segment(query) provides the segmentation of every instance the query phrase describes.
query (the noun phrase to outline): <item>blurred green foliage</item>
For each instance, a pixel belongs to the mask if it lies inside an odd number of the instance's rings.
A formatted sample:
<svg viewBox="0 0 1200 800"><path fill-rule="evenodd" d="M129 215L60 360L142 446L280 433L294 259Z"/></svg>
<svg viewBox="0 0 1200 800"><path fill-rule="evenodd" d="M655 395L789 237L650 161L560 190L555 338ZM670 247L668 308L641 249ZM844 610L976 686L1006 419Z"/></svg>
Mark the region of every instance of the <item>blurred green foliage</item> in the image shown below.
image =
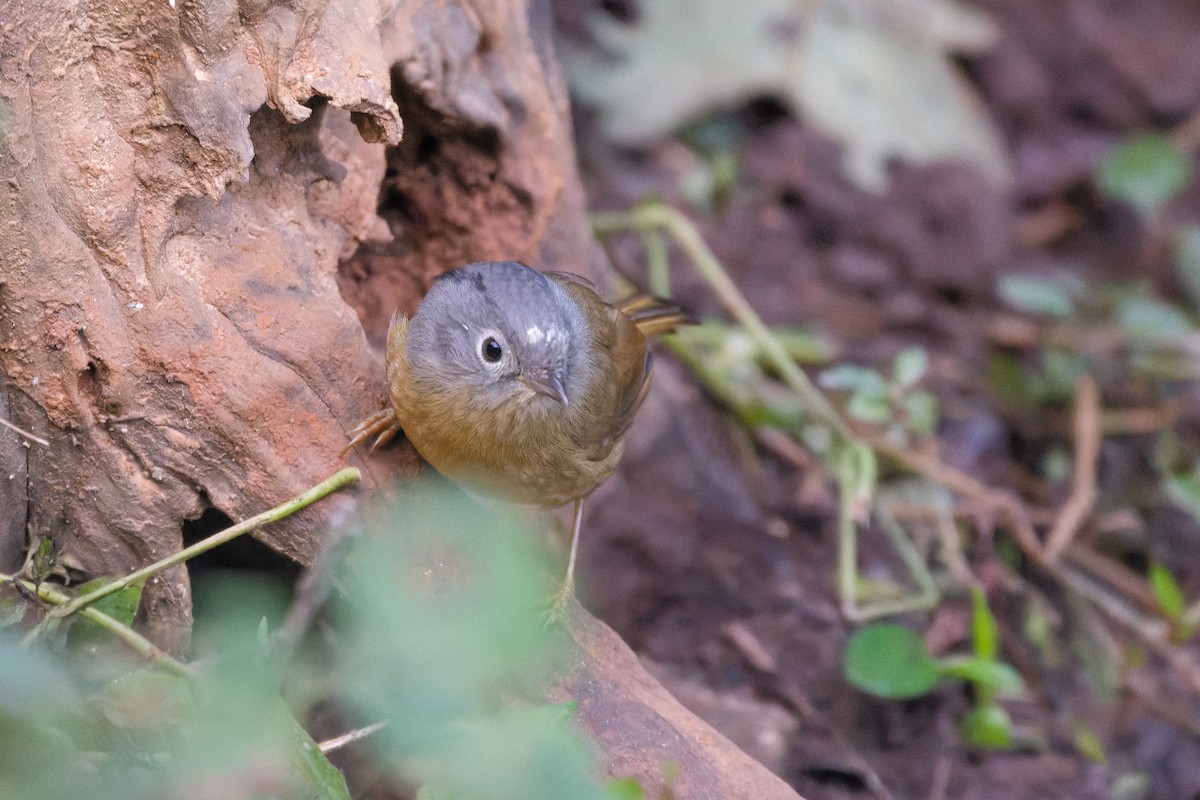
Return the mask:
<svg viewBox="0 0 1200 800"><path fill-rule="evenodd" d="M569 707L542 705L544 689L564 660L567 643L560 627L546 624L545 614L555 574L533 536L512 518L491 508L485 511L462 494L427 483L405 486L403 506L359 542L347 562L344 583L358 589L338 605L337 619L346 636L335 657L333 686L362 725L384 718L393 722L366 743L398 779L426 785L439 797L526 800L607 797L592 778L596 760L590 746L573 724Z"/></svg>
<svg viewBox="0 0 1200 800"><path fill-rule="evenodd" d="M107 652L72 648L70 632L65 650L43 645L27 649L8 636L0 638L0 695L4 697L0 718L0 796L36 800L43 798L87 797L95 800L203 796L219 787L223 797L349 798L342 776L329 765L280 699L279 680L256 633L258 621L239 613L254 585L242 583L223 606L221 623L210 626L196 648L209 661L193 680L157 671ZM94 631L76 642L94 642Z"/></svg>
<svg viewBox="0 0 1200 800"><path fill-rule="evenodd" d="M8 626L0 637L0 796L33 800L66 798L287 798L349 800L346 782L298 722L317 705L363 725L385 721L383 729L358 743L376 772L389 775L397 786L419 787L419 797L448 800L637 799L641 790L629 780L601 786L595 751L573 721L573 707L545 704L545 691L564 664L568 641L561 627L547 625L545 613L556 573L531 530L493 508L484 509L442 483L405 484L401 506L386 512L353 541L347 557L334 571L341 588L322 636L284 655L269 631L285 614L291 597L272 581L226 574L198 582L191 678L136 661L112 644L111 634L72 616L55 634L21 645L12 634L40 613L37 603L9 582L0 594L0 619ZM140 597L139 585L105 598L105 610L124 625L132 623Z"/></svg>
<svg viewBox="0 0 1200 800"><path fill-rule="evenodd" d="M1200 226L1192 225L1182 225L1176 230L1172 244L1173 261L1181 284L1189 299L1193 313L1200 313Z"/></svg>
<svg viewBox="0 0 1200 800"><path fill-rule="evenodd" d="M741 422L751 429L766 425L786 431L798 431L807 418L802 399L776 378L768 364L765 355L752 336L742 328L713 320L706 320L700 324L682 329L666 340L666 344L692 368L704 385L735 413ZM835 354L835 347L828 338L801 328L772 328L772 333L789 356L800 363L827 362Z"/></svg>
<svg viewBox="0 0 1200 800"><path fill-rule="evenodd" d="M1016 274L1007 274L1000 277L997 283L997 293L1002 301L1017 310L1031 315L1052 318L1066 318L1075 313L1078 301L1087 288L1081 279L1069 273L1046 277L1034 277Z"/></svg>
<svg viewBox="0 0 1200 800"><path fill-rule="evenodd" d="M848 681L862 690L880 697L895 699L913 698L926 694L935 687L940 677L936 662L929 653L923 639L906 627L893 623L877 623L860 629L851 636L844 652L845 675Z"/></svg>
<svg viewBox="0 0 1200 800"><path fill-rule="evenodd" d="M827 390L848 392L846 413L854 419L881 427L884 435L893 444L902 445L914 435L920 437L932 433L937 424L938 404L933 394L916 386L928 371L928 355L922 347L909 347L896 355L889 377L872 368L849 364L839 364L820 372L818 384Z"/></svg>
<svg viewBox="0 0 1200 800"><path fill-rule="evenodd" d="M1132 139L1113 149L1099 164L1096 180L1100 190L1109 196L1127 203L1145 216L1154 216L1191 181L1190 161L1165 137L1158 134L1145 134Z"/></svg>

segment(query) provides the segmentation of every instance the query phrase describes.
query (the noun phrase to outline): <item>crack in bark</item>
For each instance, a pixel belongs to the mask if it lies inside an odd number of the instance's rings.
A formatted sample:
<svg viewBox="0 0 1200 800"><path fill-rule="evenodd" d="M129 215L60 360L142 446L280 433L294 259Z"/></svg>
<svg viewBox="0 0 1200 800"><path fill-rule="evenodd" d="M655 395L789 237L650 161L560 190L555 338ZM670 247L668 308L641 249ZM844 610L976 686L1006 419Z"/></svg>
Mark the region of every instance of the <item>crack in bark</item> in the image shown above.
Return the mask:
<svg viewBox="0 0 1200 800"><path fill-rule="evenodd" d="M330 418L337 424L345 435L345 427L325 398L312 386L307 378L291 363L281 356L262 346L246 333L237 322L216 305L208 305L228 322L252 351L281 366L288 370L325 409Z"/></svg>

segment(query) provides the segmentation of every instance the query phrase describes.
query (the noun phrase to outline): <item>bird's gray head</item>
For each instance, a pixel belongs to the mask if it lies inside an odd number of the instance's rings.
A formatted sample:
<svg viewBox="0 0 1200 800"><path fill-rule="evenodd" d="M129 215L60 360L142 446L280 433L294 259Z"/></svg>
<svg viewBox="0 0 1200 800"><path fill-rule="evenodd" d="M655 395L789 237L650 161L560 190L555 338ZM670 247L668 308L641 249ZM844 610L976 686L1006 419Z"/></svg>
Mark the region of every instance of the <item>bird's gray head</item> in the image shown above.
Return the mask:
<svg viewBox="0 0 1200 800"><path fill-rule="evenodd" d="M443 382L443 388L457 388L474 393L478 402L499 403L515 398L568 404L581 396L588 366L586 350L587 319L572 297L552 279L517 262L478 262L447 272L436 280L411 320L407 336L407 356L413 378Z"/></svg>

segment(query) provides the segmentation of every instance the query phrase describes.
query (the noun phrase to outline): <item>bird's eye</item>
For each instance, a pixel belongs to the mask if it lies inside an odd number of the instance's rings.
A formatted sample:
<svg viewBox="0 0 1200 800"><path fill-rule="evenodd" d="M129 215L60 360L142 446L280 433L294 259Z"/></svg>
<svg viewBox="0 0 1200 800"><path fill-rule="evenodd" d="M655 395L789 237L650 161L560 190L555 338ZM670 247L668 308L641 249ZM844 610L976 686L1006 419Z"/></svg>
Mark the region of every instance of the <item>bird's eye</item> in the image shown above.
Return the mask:
<svg viewBox="0 0 1200 800"><path fill-rule="evenodd" d="M482 341L481 348L481 356L486 362L495 363L499 361L503 354L503 350L500 344L495 337L489 336Z"/></svg>

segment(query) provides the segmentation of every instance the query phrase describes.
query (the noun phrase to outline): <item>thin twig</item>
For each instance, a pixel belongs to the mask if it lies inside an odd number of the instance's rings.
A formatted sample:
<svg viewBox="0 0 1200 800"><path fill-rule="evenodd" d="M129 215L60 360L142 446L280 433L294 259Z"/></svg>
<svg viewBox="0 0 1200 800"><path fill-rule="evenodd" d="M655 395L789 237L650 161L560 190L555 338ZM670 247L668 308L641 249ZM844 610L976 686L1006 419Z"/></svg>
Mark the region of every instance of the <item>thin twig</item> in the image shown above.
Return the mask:
<svg viewBox="0 0 1200 800"><path fill-rule="evenodd" d="M1185 631L1193 631L1200 627L1200 600L1198 600L1186 609L1180 620L1180 627Z"/></svg>
<svg viewBox="0 0 1200 800"><path fill-rule="evenodd" d="M49 447L49 441L33 434L21 428L0 416L0 425L9 429L28 440L36 442L45 447Z"/></svg>
<svg viewBox="0 0 1200 800"><path fill-rule="evenodd" d="M1200 667L1187 656L1186 652L1169 642L1170 626L1165 622L1142 616L1082 574L1064 565L1060 569L1059 574L1064 583L1111 619L1125 627L1149 649L1161 658L1185 680L1193 693L1200 694Z"/></svg>
<svg viewBox="0 0 1200 800"><path fill-rule="evenodd" d="M1040 248L1048 246L1068 234L1079 229L1085 224L1086 220L1079 208L1066 202L1052 202L1041 207L1018 220L1017 235L1022 244L1030 248Z"/></svg>
<svg viewBox="0 0 1200 800"><path fill-rule="evenodd" d="M1055 562L1070 543L1093 508L1096 498L1097 465L1102 441L1101 412L1099 390L1093 378L1085 374L1080 377L1076 385L1074 408L1074 461L1071 491L1047 537L1043 550L1047 561Z"/></svg>
<svg viewBox="0 0 1200 800"><path fill-rule="evenodd" d="M628 211L599 213L592 216L594 231L602 235L622 230L644 231L659 228L669 233L688 256L728 311L746 330L785 383L798 395L809 411L851 443L857 442L858 438L776 339L704 242L694 225L678 210L659 202L641 204Z"/></svg>
<svg viewBox="0 0 1200 800"><path fill-rule="evenodd" d="M1157 616L1161 616L1161 607L1152 589L1144 578L1114 559L1106 557L1092 549L1078 544L1073 544L1064 551L1062 559L1065 563L1069 563L1112 587L1146 612Z"/></svg>
<svg viewBox="0 0 1200 800"><path fill-rule="evenodd" d="M1180 410L1174 402L1168 401L1156 406L1104 410L1102 414L1102 432L1107 436L1137 435L1151 434L1174 427L1180 415Z"/></svg>
<svg viewBox="0 0 1200 800"><path fill-rule="evenodd" d="M951 775L951 760L947 757L941 754L934 764L932 772L928 800L945 800Z"/></svg>
<svg viewBox="0 0 1200 800"><path fill-rule="evenodd" d="M642 232L643 248L646 256L648 287L653 294L663 298L670 297L670 289L669 258L666 242L662 233L658 230Z"/></svg>
<svg viewBox="0 0 1200 800"><path fill-rule="evenodd" d="M353 482L360 480L361 474L357 468L345 468L301 494L273 508L211 536L174 554L135 571L76 598L70 602L53 610L47 617L63 618L87 606L136 582L212 549L266 524L283 519Z"/></svg>
<svg viewBox="0 0 1200 800"><path fill-rule="evenodd" d="M322 754L326 754L373 734L386 726L387 721L381 721L371 725L353 730L341 735L318 743L318 747Z"/></svg>
<svg viewBox="0 0 1200 800"><path fill-rule="evenodd" d="M138 654L153 664L180 677L194 677L193 671L186 665L174 659L157 646L131 628L110 616L94 608L82 608L79 613L85 618L106 630L125 643ZM71 597L51 584L44 582L38 584L11 576L0 574L0 582L12 582L37 596L41 600L59 607L71 601Z"/></svg>
<svg viewBox="0 0 1200 800"><path fill-rule="evenodd" d="M347 544L358 531L357 527L344 520L329 526L312 564L304 572L296 584L295 597L283 621L275 633L275 656L281 664L289 661L297 647L311 626L314 618L325 603L335 583L337 567L341 562Z"/></svg>
<svg viewBox="0 0 1200 800"><path fill-rule="evenodd" d="M901 501L890 501L887 505L888 513L898 522L902 520L926 525L932 528L937 537L941 555L941 559L956 583L962 586L970 586L980 583L972 572L963 550L954 509Z"/></svg>
<svg viewBox="0 0 1200 800"><path fill-rule="evenodd" d="M1145 704L1150 711L1159 716L1162 720L1195 738L1200 739L1200 723L1194 717L1186 703L1182 706L1158 695L1146 682L1158 686L1158 681L1135 680L1136 676L1132 675L1127 677L1123 684L1126 689Z"/></svg>
<svg viewBox="0 0 1200 800"><path fill-rule="evenodd" d="M1035 531L1027 508L1018 498L1006 492L990 488L972 476L943 462L933 454L893 446L880 437L869 437L867 441L875 450L899 463L911 471L922 475L965 497L974 500L996 516L997 522L1007 530L1026 557L1040 565L1047 566L1040 542Z"/></svg>

